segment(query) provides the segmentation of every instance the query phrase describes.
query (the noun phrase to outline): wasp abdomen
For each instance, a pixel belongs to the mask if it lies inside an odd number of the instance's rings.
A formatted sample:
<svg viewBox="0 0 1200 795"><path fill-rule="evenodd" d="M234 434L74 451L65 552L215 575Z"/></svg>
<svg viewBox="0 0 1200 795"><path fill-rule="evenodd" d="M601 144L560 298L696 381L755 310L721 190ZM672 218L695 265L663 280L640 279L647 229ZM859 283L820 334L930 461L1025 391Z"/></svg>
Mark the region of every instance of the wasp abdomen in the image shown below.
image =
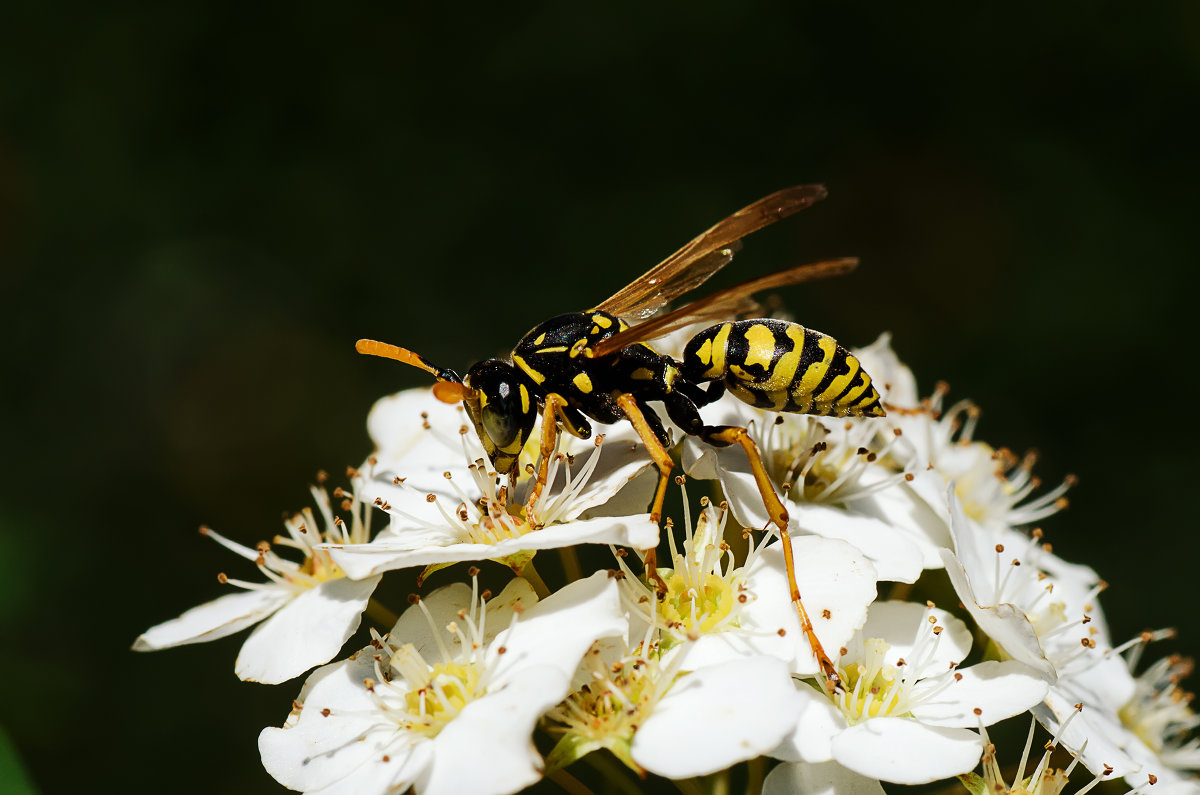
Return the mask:
<svg viewBox="0 0 1200 795"><path fill-rule="evenodd" d="M718 324L703 331L690 341L684 351L683 370L685 377L695 381L723 380L728 390L741 400L757 407L780 411L827 416L884 416L879 395L857 358L829 336L793 323L772 319L751 319Z"/></svg>

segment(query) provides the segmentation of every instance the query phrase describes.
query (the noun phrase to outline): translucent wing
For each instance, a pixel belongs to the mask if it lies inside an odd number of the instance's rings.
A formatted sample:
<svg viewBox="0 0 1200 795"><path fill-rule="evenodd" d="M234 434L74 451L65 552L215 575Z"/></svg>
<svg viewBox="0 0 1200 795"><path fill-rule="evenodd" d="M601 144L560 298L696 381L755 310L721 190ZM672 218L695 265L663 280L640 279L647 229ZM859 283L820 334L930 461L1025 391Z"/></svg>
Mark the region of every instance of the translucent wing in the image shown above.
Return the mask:
<svg viewBox="0 0 1200 795"><path fill-rule="evenodd" d="M591 357L603 357L634 343L655 339L694 323L709 321L715 322L754 312L759 306L751 297L754 293L784 286L847 273L857 266L858 260L854 258L843 258L801 265L736 285L634 326L605 339L591 349Z"/></svg>
<svg viewBox="0 0 1200 795"><path fill-rule="evenodd" d="M818 185L802 185L783 189L753 203L721 221L691 241L659 264L594 308L635 321L648 317L678 296L697 287L726 265L740 247L740 239L807 207L826 196L825 187Z"/></svg>

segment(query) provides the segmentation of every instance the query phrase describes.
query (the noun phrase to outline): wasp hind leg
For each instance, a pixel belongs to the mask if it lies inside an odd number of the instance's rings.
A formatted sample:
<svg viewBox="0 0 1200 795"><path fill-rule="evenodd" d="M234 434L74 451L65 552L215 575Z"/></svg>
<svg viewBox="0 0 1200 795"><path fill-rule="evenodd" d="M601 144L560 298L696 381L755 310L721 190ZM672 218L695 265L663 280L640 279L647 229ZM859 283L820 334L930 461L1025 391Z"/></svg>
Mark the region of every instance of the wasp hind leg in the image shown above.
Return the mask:
<svg viewBox="0 0 1200 795"><path fill-rule="evenodd" d="M660 522L670 473L674 465L665 443L666 433L657 415L651 410L641 405L633 395L623 392L617 398L617 403L638 434L659 471L659 481L650 514L651 519L656 525ZM666 594L667 586L657 572L656 557L657 547L644 551L645 555L644 562L647 581L652 582L660 595Z"/></svg>
<svg viewBox="0 0 1200 795"><path fill-rule="evenodd" d="M738 444L742 447L748 457L753 475L767 512L779 531L791 599L797 612L802 629L825 679L826 685L831 692L844 689L836 668L816 635L812 621L803 604L795 573L794 553L788 528L788 513L769 478L759 450L746 428L738 426L703 426L695 434L707 443L720 447Z"/></svg>

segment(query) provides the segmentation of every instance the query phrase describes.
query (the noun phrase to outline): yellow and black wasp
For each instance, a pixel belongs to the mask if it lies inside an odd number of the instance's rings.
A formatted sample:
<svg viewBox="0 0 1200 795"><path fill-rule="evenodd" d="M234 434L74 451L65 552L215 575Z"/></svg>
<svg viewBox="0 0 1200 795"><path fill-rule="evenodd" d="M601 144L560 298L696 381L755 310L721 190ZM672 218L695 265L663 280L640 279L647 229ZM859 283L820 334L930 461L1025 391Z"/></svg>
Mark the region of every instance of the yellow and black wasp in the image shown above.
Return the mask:
<svg viewBox="0 0 1200 795"><path fill-rule="evenodd" d="M517 343L509 360L489 359L473 365L462 379L454 371L436 367L411 351L371 340L359 340L356 350L417 366L436 376L435 395L447 402L463 402L492 464L515 483L518 457L541 414L540 464L533 492L536 497L544 487L559 428L581 439L592 435L590 420L609 425L628 419L642 440L660 474L650 516L658 522L673 462L668 451L671 441L658 413L647 404L661 402L669 418L687 433L715 446L739 445L745 450L769 516L780 530L792 597L807 637L831 687L838 683L834 666L815 635L795 581L787 511L771 483L753 439L744 427L705 425L698 409L718 399L726 390L749 404L777 411L841 417L883 417L879 393L855 357L830 337L794 323L771 319L727 320L759 309L751 297L756 292L848 272L858 264L849 258L806 264L743 283L655 317L668 302L697 287L730 262L742 238L807 207L827 195L822 185L801 185L778 191L725 218L611 297L587 311L562 314L535 326ZM690 339L680 361L656 352L647 342L696 323L722 320ZM654 549L646 553L646 578L657 583Z"/></svg>

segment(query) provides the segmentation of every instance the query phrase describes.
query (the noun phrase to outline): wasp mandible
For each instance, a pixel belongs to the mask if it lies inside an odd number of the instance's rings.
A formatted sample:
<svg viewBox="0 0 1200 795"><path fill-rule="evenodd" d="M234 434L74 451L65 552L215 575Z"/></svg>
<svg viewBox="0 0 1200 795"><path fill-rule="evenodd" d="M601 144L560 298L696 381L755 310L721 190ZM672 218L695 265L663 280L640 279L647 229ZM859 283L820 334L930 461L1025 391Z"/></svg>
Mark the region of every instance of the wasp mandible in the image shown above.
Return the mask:
<svg viewBox="0 0 1200 795"><path fill-rule="evenodd" d="M715 446L739 445L745 450L765 506L781 537L790 589L806 637L830 687L840 687L834 665L817 639L796 583L787 511L769 478L756 445L745 427L705 425L698 410L728 392L749 404L776 411L843 417L884 417L879 394L856 358L829 336L794 323L771 319L728 320L761 310L751 296L764 290L845 273L857 266L857 259L846 258L806 264L746 282L656 316L671 300L699 286L731 261L744 237L809 206L827 195L823 185L800 185L778 191L725 218L614 295L588 311L563 314L537 325L519 341L508 360L490 359L474 364L462 379L452 370L436 367L412 351L372 340L358 340L357 352L389 358L424 369L436 378L435 395L444 402L462 402L494 467L515 485L518 458L541 412L540 461L532 497L544 489L559 429L584 440L593 434L589 420L605 424L630 421L660 473L650 513L658 523L673 462L669 454L670 438L659 415L648 404L661 402L669 418L685 432ZM647 342L695 323L720 321L691 338L679 361L656 352ZM655 549L645 552L646 578L661 585L655 569Z"/></svg>

